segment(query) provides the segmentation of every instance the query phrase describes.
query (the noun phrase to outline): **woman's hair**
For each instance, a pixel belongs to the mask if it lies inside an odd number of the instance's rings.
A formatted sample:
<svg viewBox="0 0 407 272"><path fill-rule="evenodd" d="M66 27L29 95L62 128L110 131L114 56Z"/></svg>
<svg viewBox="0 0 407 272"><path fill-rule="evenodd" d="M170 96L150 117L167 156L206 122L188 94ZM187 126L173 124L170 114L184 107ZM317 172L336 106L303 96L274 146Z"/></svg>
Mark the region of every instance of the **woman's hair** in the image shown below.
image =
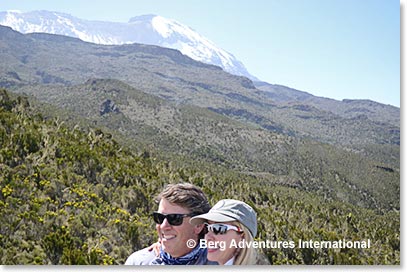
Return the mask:
<svg viewBox="0 0 407 272"><path fill-rule="evenodd" d="M238 248L238 250L235 256L234 265L265 265L270 264L265 256L257 250L257 249L253 247L248 247L246 246L242 248ZM246 242L245 243L246 245L251 243L254 239L249 230L242 224L241 223L236 221L234 225L236 225L243 230L243 238Z"/></svg>

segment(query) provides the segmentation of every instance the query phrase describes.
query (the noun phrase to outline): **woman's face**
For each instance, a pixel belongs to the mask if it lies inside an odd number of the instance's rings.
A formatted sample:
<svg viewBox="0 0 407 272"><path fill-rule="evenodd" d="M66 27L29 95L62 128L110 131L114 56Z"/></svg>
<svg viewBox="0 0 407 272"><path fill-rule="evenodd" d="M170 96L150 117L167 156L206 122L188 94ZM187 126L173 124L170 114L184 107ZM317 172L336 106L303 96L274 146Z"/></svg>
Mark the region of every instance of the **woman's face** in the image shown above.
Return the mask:
<svg viewBox="0 0 407 272"><path fill-rule="evenodd" d="M243 234L234 230L229 230L224 234L217 234L217 235L210 231L204 236L207 242L208 252L207 258L211 261L215 261L222 265L232 258L236 253L238 249L237 245L243 238L242 236ZM231 225L236 226L235 222L229 222L225 223L220 223L218 224ZM208 221L207 224L215 224L218 222ZM232 240L234 241L232 245Z"/></svg>

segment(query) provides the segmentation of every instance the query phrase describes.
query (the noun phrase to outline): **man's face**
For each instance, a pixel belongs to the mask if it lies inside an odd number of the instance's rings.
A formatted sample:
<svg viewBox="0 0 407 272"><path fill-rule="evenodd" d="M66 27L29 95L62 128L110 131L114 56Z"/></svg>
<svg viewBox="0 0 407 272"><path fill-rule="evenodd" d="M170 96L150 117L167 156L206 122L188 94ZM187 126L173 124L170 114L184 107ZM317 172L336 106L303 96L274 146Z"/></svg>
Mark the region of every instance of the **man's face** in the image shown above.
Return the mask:
<svg viewBox="0 0 407 272"><path fill-rule="evenodd" d="M194 239L198 244L198 235L203 227L202 225L194 226L189 223L190 217L185 217L182 224L178 226L174 226L169 224L167 218L160 224L156 224L156 228L161 241L162 246L165 252L169 253L173 257L181 257L193 250L187 247L187 241L190 239ZM162 198L159 204L158 212L164 214L171 214L175 213L180 214L188 214L191 212L185 208L178 205L173 204Z"/></svg>

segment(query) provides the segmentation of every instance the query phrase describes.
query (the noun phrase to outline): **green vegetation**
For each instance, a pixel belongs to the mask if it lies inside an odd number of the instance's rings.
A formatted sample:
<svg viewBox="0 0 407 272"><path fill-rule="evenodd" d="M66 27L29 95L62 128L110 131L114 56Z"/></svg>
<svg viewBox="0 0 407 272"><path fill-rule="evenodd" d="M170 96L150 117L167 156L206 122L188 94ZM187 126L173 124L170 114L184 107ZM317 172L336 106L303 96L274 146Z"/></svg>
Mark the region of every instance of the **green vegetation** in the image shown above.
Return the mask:
<svg viewBox="0 0 407 272"><path fill-rule="evenodd" d="M38 33L25 35L0 25L0 84L14 93L0 90L0 264L122 264L129 254L157 240L150 214L156 207L152 200L167 183L187 181L202 187L213 203L222 198L242 199L255 207L259 216L259 240L284 241L371 240L371 249L268 249L264 251L272 264L400 264L400 109L366 100L336 100L321 98L282 86L251 82L247 78L229 75L217 67L197 62L174 50L139 44L116 46L97 45L62 36Z"/></svg>
<svg viewBox="0 0 407 272"><path fill-rule="evenodd" d="M289 241L308 240L359 240L372 239L371 249L271 249L264 251L272 264L400 264L400 215L398 211L374 210L365 209L348 203L327 199L299 188L270 184L265 176L244 174L205 162L193 162L186 164L176 156L163 160L146 151L135 152L117 142L112 135L100 129L73 127L64 124L56 119L46 120L33 109L27 99L22 97L12 98L8 92L0 90L0 264L122 264L130 253L156 241L155 228L149 214L156 209L153 198L167 183L187 181L202 187L213 204L220 199L229 197L246 201L257 210L259 218L259 240ZM315 149L322 153L333 150L318 147L307 150L305 146L301 154L309 154L302 161L317 154L309 151ZM302 174L313 180L316 168L304 168ZM350 167L344 163L343 168Z"/></svg>
<svg viewBox="0 0 407 272"><path fill-rule="evenodd" d="M115 136L120 132L124 137L122 143L126 145L131 139L144 148L152 146L164 153L164 159L172 160L174 154L183 156L187 162L192 159L202 164L212 163L260 178L267 184L278 184L316 193L326 198L344 201L363 207L386 210L399 208L399 181L398 158L393 156L399 152L396 147L391 145L383 146L373 152L378 145L372 145L364 148L369 154L362 154L312 140L300 139L269 131L258 126L235 120L207 109L195 106L174 103L143 92L118 80L92 79L83 84L66 87L37 85L25 87L19 90L52 104L61 109L65 109L100 126L109 128ZM392 155L394 159L382 161Z"/></svg>

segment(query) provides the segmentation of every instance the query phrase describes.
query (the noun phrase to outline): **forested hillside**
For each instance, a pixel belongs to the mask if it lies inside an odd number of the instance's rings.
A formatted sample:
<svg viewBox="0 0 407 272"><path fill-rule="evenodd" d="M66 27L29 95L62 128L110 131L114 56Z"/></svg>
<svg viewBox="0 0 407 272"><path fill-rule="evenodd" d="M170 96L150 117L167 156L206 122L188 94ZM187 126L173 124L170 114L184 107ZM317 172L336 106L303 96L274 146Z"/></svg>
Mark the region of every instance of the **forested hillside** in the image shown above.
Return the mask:
<svg viewBox="0 0 407 272"><path fill-rule="evenodd" d="M318 240L371 240L371 249L269 249L264 252L272 264L400 264L400 215L397 209L380 210L366 209L344 202L340 202L290 186L271 184L251 173L245 174L206 162L185 164L180 157L153 156L147 151L136 152L121 144L102 127L85 128L79 125L73 126L61 122L54 118L44 119L25 97L15 97L4 90L0 90L0 264L122 264L130 253L157 240L155 229L150 214L157 208L152 199L167 183L185 181L193 183L203 188L212 204L223 198L236 198L247 202L257 210L259 219L259 239L279 241ZM303 174L312 181L315 169L303 167ZM298 163L317 155L304 147L304 157ZM331 150L317 145L314 149L322 154ZM393 172L377 167L378 171Z"/></svg>
<svg viewBox="0 0 407 272"><path fill-rule="evenodd" d="M399 171L397 149L387 145L388 156L379 156L359 154L330 145L311 140L301 139L270 131L258 126L235 120L201 107L175 103L143 92L120 81L108 79L91 79L84 83L72 86L34 85L21 88L20 91L32 95L61 109L65 109L97 125L109 128L116 133L120 132L127 139L131 139L145 147L152 146L171 156L176 154L204 163L210 162L259 178L269 185L278 184L316 193L326 198L339 200L363 207L386 210L399 208ZM384 162L384 158L391 158Z"/></svg>

